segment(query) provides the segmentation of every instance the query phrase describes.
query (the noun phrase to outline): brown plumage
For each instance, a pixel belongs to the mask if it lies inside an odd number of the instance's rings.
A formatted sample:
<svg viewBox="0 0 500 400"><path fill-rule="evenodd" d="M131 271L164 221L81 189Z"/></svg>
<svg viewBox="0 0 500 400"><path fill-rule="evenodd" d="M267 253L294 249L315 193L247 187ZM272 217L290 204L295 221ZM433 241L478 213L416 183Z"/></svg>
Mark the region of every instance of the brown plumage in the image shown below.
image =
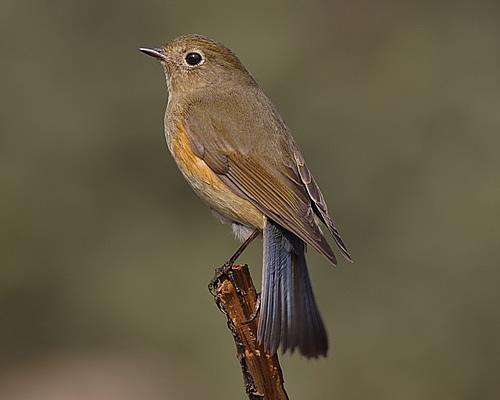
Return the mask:
<svg viewBox="0 0 500 400"><path fill-rule="evenodd" d="M284 350L298 348L304 355L312 357L326 354L327 344L326 334L311 290L304 257L305 242L323 254L334 265L337 259L319 227L319 220L325 224L343 255L350 260L348 251L329 213L323 196L288 129L278 112L237 57L223 45L198 35L188 35L176 39L157 49L140 49L159 59L165 71L169 96L165 119L165 130L168 146L182 173L198 195L226 222L249 233L255 228L264 232L264 268L262 309L259 325L259 339L269 351L274 352L280 344Z"/></svg>

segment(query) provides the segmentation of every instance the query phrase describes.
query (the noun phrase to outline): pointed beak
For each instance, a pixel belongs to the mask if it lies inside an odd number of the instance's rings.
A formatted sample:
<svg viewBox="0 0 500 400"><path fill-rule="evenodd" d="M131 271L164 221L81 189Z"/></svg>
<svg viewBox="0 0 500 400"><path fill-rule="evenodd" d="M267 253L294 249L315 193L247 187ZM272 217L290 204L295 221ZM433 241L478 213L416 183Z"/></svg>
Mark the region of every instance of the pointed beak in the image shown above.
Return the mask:
<svg viewBox="0 0 500 400"><path fill-rule="evenodd" d="M152 48L142 47L138 49L145 54L152 57L159 59L161 61L166 61L167 59L163 51L163 49L159 48Z"/></svg>

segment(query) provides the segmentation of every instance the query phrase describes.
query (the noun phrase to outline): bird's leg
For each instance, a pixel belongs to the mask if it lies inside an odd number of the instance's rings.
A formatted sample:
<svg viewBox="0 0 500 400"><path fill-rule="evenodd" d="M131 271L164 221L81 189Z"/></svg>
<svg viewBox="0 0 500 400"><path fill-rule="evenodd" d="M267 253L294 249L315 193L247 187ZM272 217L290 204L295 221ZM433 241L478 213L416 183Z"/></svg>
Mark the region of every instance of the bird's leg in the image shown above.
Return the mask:
<svg viewBox="0 0 500 400"><path fill-rule="evenodd" d="M255 229L249 237L245 240L231 257L224 265L228 265L232 266L252 241L260 235L260 231L259 229Z"/></svg>
<svg viewBox="0 0 500 400"><path fill-rule="evenodd" d="M222 267L216 269L215 274L210 283L209 286L210 291L213 292L217 285L217 282L222 276L227 275L238 258L244 251L252 241L260 235L260 229L255 229L249 237L245 240L231 257L224 263Z"/></svg>

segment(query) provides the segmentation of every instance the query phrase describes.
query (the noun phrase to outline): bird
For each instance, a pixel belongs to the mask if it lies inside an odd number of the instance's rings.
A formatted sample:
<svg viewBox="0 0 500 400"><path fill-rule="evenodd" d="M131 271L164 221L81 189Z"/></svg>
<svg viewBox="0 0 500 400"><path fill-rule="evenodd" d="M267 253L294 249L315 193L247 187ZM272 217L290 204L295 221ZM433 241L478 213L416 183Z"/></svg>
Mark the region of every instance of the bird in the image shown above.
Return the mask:
<svg viewBox="0 0 500 400"><path fill-rule="evenodd" d="M231 227L236 237L244 242L231 259L232 263L253 239L263 237L263 262L257 340L267 352L274 354L280 349L284 352L296 350L309 359L327 355L328 339L325 327L317 305L308 273L305 255L307 246L314 248L335 266L338 260L321 230L321 224L327 228L340 252L349 261L353 260L329 212L324 198L291 132L275 107L237 56L223 44L198 34L187 34L169 41L159 47L140 47L140 51L159 60L165 74L168 98L164 119L165 135L168 148L182 174L195 192L221 221Z"/></svg>

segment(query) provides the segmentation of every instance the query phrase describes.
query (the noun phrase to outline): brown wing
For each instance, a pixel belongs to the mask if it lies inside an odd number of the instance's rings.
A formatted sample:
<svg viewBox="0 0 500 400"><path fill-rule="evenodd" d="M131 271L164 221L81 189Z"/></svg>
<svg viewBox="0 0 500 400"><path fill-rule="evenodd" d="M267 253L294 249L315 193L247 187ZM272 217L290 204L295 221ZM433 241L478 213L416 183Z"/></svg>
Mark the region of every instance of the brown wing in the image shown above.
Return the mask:
<svg viewBox="0 0 500 400"><path fill-rule="evenodd" d="M282 120L265 95L259 90L242 93L225 93L225 96L214 96L217 100L209 102L199 99L192 101L185 114L185 126L194 150L221 179L238 194L246 197L267 216L299 237L327 257L330 262L336 264L335 256L314 218L315 213L318 209L311 200L309 191L298 171L298 166L293 155L298 151Z"/></svg>
<svg viewBox="0 0 500 400"><path fill-rule="evenodd" d="M298 173L309 195L316 213L327 227L334 239L337 245L346 259L352 262L352 259L346 246L333 220L329 214L326 203L320 189L306 164L304 159L300 153L295 153L294 155L296 162Z"/></svg>

